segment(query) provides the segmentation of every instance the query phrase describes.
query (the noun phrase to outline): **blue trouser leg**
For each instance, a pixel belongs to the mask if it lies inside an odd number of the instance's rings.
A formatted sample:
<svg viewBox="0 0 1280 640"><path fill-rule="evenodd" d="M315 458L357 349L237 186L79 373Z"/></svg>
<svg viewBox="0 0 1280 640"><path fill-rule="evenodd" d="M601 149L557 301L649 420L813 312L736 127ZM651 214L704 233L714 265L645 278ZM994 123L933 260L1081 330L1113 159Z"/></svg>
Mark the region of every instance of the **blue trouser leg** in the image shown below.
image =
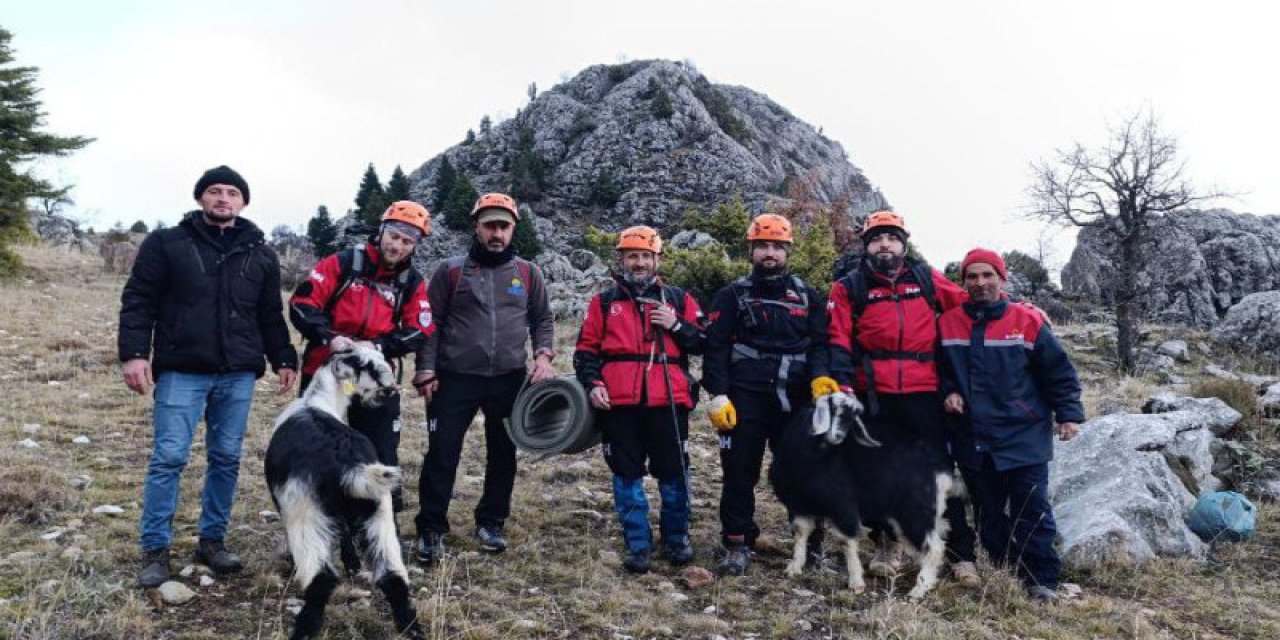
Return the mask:
<svg viewBox="0 0 1280 640"><path fill-rule="evenodd" d="M1004 472L1008 486L1009 510L1012 526L1010 560L1014 562L1020 576L1027 583L1057 589L1062 565L1053 544L1056 536L1056 525L1047 495L1048 475L1048 464L1042 463L1008 470Z"/></svg>
<svg viewBox="0 0 1280 640"><path fill-rule="evenodd" d="M218 374L208 398L206 413L207 470L201 496L202 511L198 527L200 538L222 539L225 535L236 493L242 446L256 379L252 372Z"/></svg>
<svg viewBox="0 0 1280 640"><path fill-rule="evenodd" d="M155 404L153 414L153 448L143 488L143 506L139 524L142 550L147 551L170 547L172 537L171 522L176 510L181 474L187 464L191 445L199 419L205 408L206 399L215 377L210 374L190 374L175 372L163 372L158 375L154 392Z"/></svg>
<svg viewBox="0 0 1280 640"><path fill-rule="evenodd" d="M685 481L682 476L671 480L659 481L659 490L661 498L660 523L660 532L662 540L674 543L678 540L682 541L688 537L690 521L690 504L689 495Z"/></svg>
<svg viewBox="0 0 1280 640"><path fill-rule="evenodd" d="M613 488L615 507L623 532L624 539L628 552L651 550L652 545L648 514L649 505L644 490L642 478L629 479L614 475L613 480Z"/></svg>

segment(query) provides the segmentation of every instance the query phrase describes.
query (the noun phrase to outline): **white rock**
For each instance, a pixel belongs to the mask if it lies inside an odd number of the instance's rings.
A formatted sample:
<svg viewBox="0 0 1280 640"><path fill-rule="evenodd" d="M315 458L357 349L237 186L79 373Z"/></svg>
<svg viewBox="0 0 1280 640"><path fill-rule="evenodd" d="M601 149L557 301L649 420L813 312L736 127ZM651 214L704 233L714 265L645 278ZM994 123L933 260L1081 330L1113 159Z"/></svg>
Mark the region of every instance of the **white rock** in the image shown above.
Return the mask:
<svg viewBox="0 0 1280 640"><path fill-rule="evenodd" d="M19 441L18 445L20 448L33 450L41 448L39 444L33 440L29 438Z"/></svg>
<svg viewBox="0 0 1280 640"><path fill-rule="evenodd" d="M118 515L124 513L124 509L119 506L107 504L96 507L92 510L93 513L103 515Z"/></svg>
<svg viewBox="0 0 1280 640"><path fill-rule="evenodd" d="M1276 383L1268 386L1265 392L1259 399L1259 407L1265 416L1270 417L1280 417L1280 383Z"/></svg>
<svg viewBox="0 0 1280 640"><path fill-rule="evenodd" d="M215 584L216 582L214 578L208 575L200 575L198 582L201 588L207 588Z"/></svg>
<svg viewBox="0 0 1280 640"><path fill-rule="evenodd" d="M1110 560L1137 564L1156 556L1178 556L1203 557L1207 548L1182 520L1196 498L1170 466L1170 457L1176 458L1179 441L1180 434L1197 429L1207 432L1206 416L1185 410L1161 414L1112 414L1084 423L1079 436L1071 441L1057 443L1055 458L1051 463L1049 492L1062 541L1062 561L1073 568L1090 569Z"/></svg>
<svg viewBox="0 0 1280 640"><path fill-rule="evenodd" d="M1182 363L1190 362L1189 349L1185 340L1169 340L1160 344L1156 349L1157 353L1170 357Z"/></svg>
<svg viewBox="0 0 1280 640"><path fill-rule="evenodd" d="M712 605L705 608L702 612L703 614L712 615L716 615L718 611L716 606Z"/></svg>
<svg viewBox="0 0 1280 640"><path fill-rule="evenodd" d="M280 518L279 514L274 511L268 510L263 510L259 512L259 516L263 519L269 521L276 521Z"/></svg>
<svg viewBox="0 0 1280 640"><path fill-rule="evenodd" d="M179 571L179 575L184 578L188 578L195 574L195 566L188 564Z"/></svg>
<svg viewBox="0 0 1280 640"><path fill-rule="evenodd" d="M690 599L689 596L679 592L673 592L668 594L669 599L673 602L678 603L682 603L686 602Z"/></svg>
<svg viewBox="0 0 1280 640"><path fill-rule="evenodd" d="M1228 405L1222 400L1216 397L1204 398L1196 398L1181 396L1166 390L1160 390L1149 397L1142 407L1143 412L1153 414L1171 414L1177 412L1187 412L1194 414L1186 428L1208 427L1214 435L1220 436L1233 428L1243 418L1242 414Z"/></svg>
<svg viewBox="0 0 1280 640"><path fill-rule="evenodd" d="M87 436L81 435L76 437L71 441L75 444L86 445L91 443L91 440Z"/></svg>
<svg viewBox="0 0 1280 640"><path fill-rule="evenodd" d="M159 593L163 601L168 604L175 605L181 605L187 603L195 597L195 592L180 582L174 581L167 581L158 588Z"/></svg>
<svg viewBox="0 0 1280 640"><path fill-rule="evenodd" d="M64 532L64 530L60 528L56 528L52 530L42 534L39 537L40 540L45 541L50 541L55 540L62 536Z"/></svg>

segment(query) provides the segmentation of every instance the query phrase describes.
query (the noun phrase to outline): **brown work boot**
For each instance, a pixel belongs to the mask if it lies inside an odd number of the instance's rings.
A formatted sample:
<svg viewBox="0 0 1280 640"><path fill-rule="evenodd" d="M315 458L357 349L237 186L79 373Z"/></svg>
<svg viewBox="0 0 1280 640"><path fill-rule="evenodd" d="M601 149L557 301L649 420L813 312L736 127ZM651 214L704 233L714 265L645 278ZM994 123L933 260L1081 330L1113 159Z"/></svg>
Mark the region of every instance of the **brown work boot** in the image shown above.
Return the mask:
<svg viewBox="0 0 1280 640"><path fill-rule="evenodd" d="M963 587L973 589L980 588L982 583L976 567L975 563L970 561L954 562L950 565L950 569L953 580Z"/></svg>
<svg viewBox="0 0 1280 640"><path fill-rule="evenodd" d="M222 575L239 572L242 568L240 558L226 548L222 539L214 539L200 538L194 553L195 560L206 565L217 574Z"/></svg>

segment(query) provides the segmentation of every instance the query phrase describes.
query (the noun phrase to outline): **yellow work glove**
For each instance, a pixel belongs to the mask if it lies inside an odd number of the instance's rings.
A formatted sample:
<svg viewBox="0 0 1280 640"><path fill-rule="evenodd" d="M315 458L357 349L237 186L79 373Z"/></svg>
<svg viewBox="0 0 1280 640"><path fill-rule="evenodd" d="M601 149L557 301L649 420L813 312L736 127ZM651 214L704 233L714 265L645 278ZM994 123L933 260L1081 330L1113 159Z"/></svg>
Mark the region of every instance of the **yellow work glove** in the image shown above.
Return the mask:
<svg viewBox="0 0 1280 640"><path fill-rule="evenodd" d="M709 418L714 427L721 432L726 432L731 430L736 427L737 422L736 411L731 401L724 395L717 395L712 398L708 413Z"/></svg>
<svg viewBox="0 0 1280 640"><path fill-rule="evenodd" d="M813 398L815 401L824 396L839 392L840 390L838 383L832 378L828 376L821 376L812 380L810 385Z"/></svg>

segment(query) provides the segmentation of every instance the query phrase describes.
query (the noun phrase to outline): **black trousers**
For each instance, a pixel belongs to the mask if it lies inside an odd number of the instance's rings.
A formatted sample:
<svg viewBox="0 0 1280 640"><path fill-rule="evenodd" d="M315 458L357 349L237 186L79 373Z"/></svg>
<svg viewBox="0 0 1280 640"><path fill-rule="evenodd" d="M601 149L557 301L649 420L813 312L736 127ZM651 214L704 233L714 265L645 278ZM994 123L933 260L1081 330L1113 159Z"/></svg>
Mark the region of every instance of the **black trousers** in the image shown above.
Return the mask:
<svg viewBox="0 0 1280 640"><path fill-rule="evenodd" d="M415 520L418 534L449 532L448 513L465 435L478 410L484 412L486 465L482 495L475 509L476 526L501 527L510 514L511 497L516 473L516 448L505 430L504 422L510 415L516 397L526 377L523 369L494 376L481 376L442 371L438 373L439 386L428 408L428 448L424 458L419 483L419 511Z"/></svg>
<svg viewBox="0 0 1280 640"><path fill-rule="evenodd" d="M948 439L949 420L943 408L941 396L936 391L904 394L878 394L878 414L863 419L872 437L880 441L905 442L926 448L928 461L940 472L955 473L955 463L951 455ZM950 525L945 545L949 562L972 562L976 559L975 548L976 536L967 516L965 500L959 496L946 499L944 516ZM884 539L887 532L871 530L871 537L878 542Z"/></svg>
<svg viewBox="0 0 1280 640"><path fill-rule="evenodd" d="M683 478L688 461L687 451L688 429L687 409L676 407L677 424L673 425L672 411L669 406L655 407L626 406L613 408L607 411L597 411L595 415L602 429L602 447L606 462L614 475L630 480L643 477L647 472L659 480L669 481Z"/></svg>
<svg viewBox="0 0 1280 640"><path fill-rule="evenodd" d="M401 395L397 393L388 397L376 408L365 407L358 402L352 402L348 410L348 425L368 438L373 445L379 462L391 466L399 466L398 449L401 437ZM394 512L403 511L402 489L396 488L392 495ZM312 376L302 375L300 383L299 395L301 396L312 380Z"/></svg>
<svg viewBox="0 0 1280 640"><path fill-rule="evenodd" d="M991 457L986 455L980 468L961 467L974 504L982 543L993 563L998 566L1012 565L1026 584L1057 589L1061 570L1061 562L1053 545L1057 530L1047 492L1048 480L1048 463L1041 463L997 471Z"/></svg>
<svg viewBox="0 0 1280 640"><path fill-rule="evenodd" d="M728 396L738 415L738 424L734 429L720 436L720 455L723 478L720 509L722 543L726 546L745 543L750 547L761 532L754 518L756 502L755 490L760 478L765 449L774 450L784 429L792 421L793 412L810 405L810 393L807 387L793 385L787 390L792 412L783 411L775 390L745 390L731 387Z"/></svg>

